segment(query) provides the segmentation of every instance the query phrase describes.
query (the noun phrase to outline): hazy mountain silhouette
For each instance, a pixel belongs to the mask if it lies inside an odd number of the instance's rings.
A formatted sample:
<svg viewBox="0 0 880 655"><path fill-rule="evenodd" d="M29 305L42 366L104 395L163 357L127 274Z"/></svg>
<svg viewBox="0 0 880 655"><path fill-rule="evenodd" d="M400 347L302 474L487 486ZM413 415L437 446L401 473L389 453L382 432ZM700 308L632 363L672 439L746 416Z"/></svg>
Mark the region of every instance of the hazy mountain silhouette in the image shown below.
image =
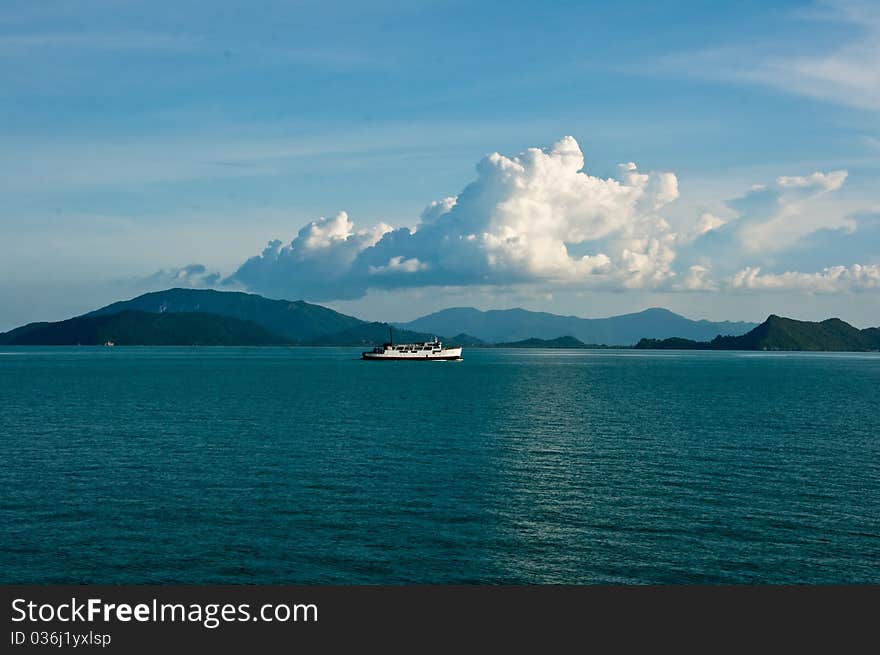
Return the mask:
<svg viewBox="0 0 880 655"><path fill-rule="evenodd" d="M553 339L547 339L531 338L524 340L514 342L500 343L496 344L497 347L518 348L541 348L556 349L563 348L567 349L590 348L596 347L596 344L587 344L571 336L564 336Z"/></svg>
<svg viewBox="0 0 880 655"><path fill-rule="evenodd" d="M646 336L659 339L676 336L697 340L708 340L719 334L740 335L755 327L756 323L740 322L714 322L703 320L691 320L665 309L654 308L635 313L606 318L590 319L517 309L481 311L471 307L445 309L406 323L401 323L400 327L418 331L445 334L467 333L485 341L496 343L521 341L529 338L552 339L563 336L571 336L585 343L600 344L631 345Z"/></svg>

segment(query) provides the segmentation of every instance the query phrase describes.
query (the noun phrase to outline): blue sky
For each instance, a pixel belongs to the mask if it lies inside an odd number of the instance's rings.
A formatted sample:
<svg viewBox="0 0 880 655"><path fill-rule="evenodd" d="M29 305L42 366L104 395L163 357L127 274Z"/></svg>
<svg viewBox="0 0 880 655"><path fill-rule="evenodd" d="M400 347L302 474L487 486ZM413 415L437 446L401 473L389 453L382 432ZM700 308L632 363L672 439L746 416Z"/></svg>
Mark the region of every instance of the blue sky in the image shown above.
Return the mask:
<svg viewBox="0 0 880 655"><path fill-rule="evenodd" d="M836 315L859 325L880 325L880 10L872 3L737 2L621 3L557 2L321 2L85 2L4 2L0 14L0 331L31 320L57 320L143 291L175 285L244 289L280 297L306 297L367 318L405 320L446 306L523 307L584 316L601 316L660 305L693 317L761 320L771 311L811 320ZM431 202L457 197L427 218L422 213Z"/></svg>

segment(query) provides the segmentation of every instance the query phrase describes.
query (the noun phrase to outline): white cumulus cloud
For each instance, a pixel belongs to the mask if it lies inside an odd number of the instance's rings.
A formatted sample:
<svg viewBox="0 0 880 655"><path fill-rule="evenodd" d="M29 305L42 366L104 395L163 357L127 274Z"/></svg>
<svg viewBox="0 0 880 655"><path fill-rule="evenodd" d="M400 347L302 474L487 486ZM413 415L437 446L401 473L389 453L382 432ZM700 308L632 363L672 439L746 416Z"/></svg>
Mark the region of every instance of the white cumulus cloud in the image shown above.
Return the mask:
<svg viewBox="0 0 880 655"><path fill-rule="evenodd" d="M204 264L194 263L182 267L160 270L148 276L135 281L136 286L147 288L181 287L192 288L211 287L220 281L220 273L208 271Z"/></svg>
<svg viewBox="0 0 880 655"><path fill-rule="evenodd" d="M771 291L799 291L821 293L828 293L880 289L880 265L865 265L855 264L850 266L838 266L828 267L817 272L809 273L790 271L778 274L762 273L760 267L749 267L738 272L729 280L729 287L736 289Z"/></svg>
<svg viewBox="0 0 880 655"><path fill-rule="evenodd" d="M383 222L369 229L357 229L346 212L339 212L334 218L323 217L304 226L290 243L285 245L279 240L271 241L261 254L247 259L227 282L239 282L252 289L275 295L294 295L298 297L326 298L350 298L362 295L362 286L348 279L349 270L360 252L378 242L382 236L393 229Z"/></svg>
<svg viewBox="0 0 880 655"><path fill-rule="evenodd" d="M696 235L700 236L717 229L728 223L726 220L708 212L705 212L700 215L695 228Z"/></svg>
<svg viewBox="0 0 880 655"><path fill-rule="evenodd" d="M230 279L258 291L320 299L356 297L371 287L492 285L544 281L588 287L621 288L655 288L674 277L676 235L657 211L678 197L678 180L672 172L641 172L634 163L622 164L616 177L604 179L584 172L584 157L575 138L568 136L546 149L530 148L512 158L493 152L477 164L477 178L458 195L430 203L414 226L394 229L382 224L372 229L357 229L344 211L334 219L322 219L304 227L287 247L273 240L262 254L247 260Z"/></svg>
<svg viewBox="0 0 880 655"><path fill-rule="evenodd" d="M850 226L851 221L835 212L833 204L825 201L827 196L837 191L843 186L848 174L844 169L826 173L816 172L806 176L779 176L773 185L757 187L744 196L729 203L744 214L735 224L740 243L748 250L754 252L782 250L819 229L831 229Z"/></svg>
<svg viewBox="0 0 880 655"><path fill-rule="evenodd" d="M690 254L700 258L711 257L730 271L738 267L774 264L781 253L802 247L818 233L828 234L832 231L855 232L857 228L855 213L843 209L837 195L849 175L845 169L825 172L817 171L807 175L780 176L768 184L753 185L746 193L724 203L726 212L733 212L725 219L712 212L703 212L693 227L682 231L679 237L682 258L686 263Z"/></svg>
<svg viewBox="0 0 880 655"><path fill-rule="evenodd" d="M414 273L428 268L427 264L422 263L416 258L405 259L401 256L397 256L391 258L387 264L383 266L370 266L370 270L371 274L383 274L399 272L408 273Z"/></svg>
<svg viewBox="0 0 880 655"><path fill-rule="evenodd" d="M847 170L818 171L805 175L780 176L726 203L726 218L703 210L690 227L676 232L662 215L664 208L679 197L678 179L672 172L642 172L632 161L620 165L614 177L602 178L584 171L584 156L576 140L569 135L546 149L530 148L514 156L490 153L476 165L476 178L458 194L430 203L411 226L394 228L384 223L366 228L357 226L346 212L307 223L287 245L273 239L261 253L245 261L225 282L272 295L321 301L360 298L371 288L531 286L537 288L685 291L770 291L778 289L806 292L877 290L878 266L873 256L861 257L862 264L831 266L815 272L799 272L800 265L780 264L782 253L803 252L806 244L869 234L871 223L863 217L863 225L837 207L835 195L846 182Z"/></svg>
<svg viewBox="0 0 880 655"><path fill-rule="evenodd" d="M702 265L696 264L690 266L687 272L674 287L678 290L687 291L708 291L717 290L717 285L711 280L711 271L709 267Z"/></svg>

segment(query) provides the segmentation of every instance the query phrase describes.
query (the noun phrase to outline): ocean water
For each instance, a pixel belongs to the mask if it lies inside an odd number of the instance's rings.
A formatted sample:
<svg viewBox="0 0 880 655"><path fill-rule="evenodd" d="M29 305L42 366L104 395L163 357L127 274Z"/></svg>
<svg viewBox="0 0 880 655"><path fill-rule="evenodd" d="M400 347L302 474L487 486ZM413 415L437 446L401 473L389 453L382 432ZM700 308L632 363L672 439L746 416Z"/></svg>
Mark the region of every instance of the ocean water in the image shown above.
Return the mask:
<svg viewBox="0 0 880 655"><path fill-rule="evenodd" d="M0 348L0 583L880 583L880 355L466 349L463 362L361 362L357 348L93 348Z"/></svg>

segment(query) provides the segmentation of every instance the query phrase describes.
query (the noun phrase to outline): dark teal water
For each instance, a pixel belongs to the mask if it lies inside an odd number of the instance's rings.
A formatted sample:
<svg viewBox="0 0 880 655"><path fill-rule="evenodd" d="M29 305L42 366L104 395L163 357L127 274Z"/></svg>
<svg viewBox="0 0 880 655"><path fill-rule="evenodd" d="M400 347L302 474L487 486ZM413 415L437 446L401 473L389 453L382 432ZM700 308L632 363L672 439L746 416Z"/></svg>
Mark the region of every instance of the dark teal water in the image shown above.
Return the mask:
<svg viewBox="0 0 880 655"><path fill-rule="evenodd" d="M0 348L0 583L833 583L880 582L880 355L468 350L460 363L362 363L354 349L116 348Z"/></svg>

